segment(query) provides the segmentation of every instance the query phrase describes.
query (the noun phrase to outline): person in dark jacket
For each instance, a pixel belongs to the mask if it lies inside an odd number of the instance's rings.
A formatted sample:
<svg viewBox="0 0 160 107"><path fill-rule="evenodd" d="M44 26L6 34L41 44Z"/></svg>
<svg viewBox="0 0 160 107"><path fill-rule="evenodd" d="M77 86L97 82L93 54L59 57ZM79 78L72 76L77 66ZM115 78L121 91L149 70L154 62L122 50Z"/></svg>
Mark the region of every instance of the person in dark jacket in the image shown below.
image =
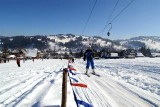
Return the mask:
<svg viewBox="0 0 160 107"><path fill-rule="evenodd" d="M72 58L72 63L74 63L74 58Z"/></svg>
<svg viewBox="0 0 160 107"><path fill-rule="evenodd" d="M86 51L85 51L83 59L84 61L87 60L86 67L86 74L88 74L88 72L90 65L91 65L93 72L94 75L95 73L94 68L95 70L94 61L94 54L93 50L92 50L90 45L89 45Z"/></svg>
<svg viewBox="0 0 160 107"><path fill-rule="evenodd" d="M18 66L19 68L20 66L20 59L18 57L16 61Z"/></svg>

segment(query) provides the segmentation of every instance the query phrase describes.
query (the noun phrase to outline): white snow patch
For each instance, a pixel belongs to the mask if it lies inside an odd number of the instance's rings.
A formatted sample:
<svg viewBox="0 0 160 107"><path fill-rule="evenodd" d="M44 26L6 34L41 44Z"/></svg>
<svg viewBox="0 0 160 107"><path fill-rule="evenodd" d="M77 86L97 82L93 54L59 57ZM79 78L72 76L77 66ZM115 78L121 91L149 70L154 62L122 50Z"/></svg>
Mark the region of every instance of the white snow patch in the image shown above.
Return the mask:
<svg viewBox="0 0 160 107"><path fill-rule="evenodd" d="M103 59L95 60L95 72L101 75L98 77L91 74L92 70L90 68L89 71L90 77L85 75L85 69L86 63L81 59L75 59L73 66L77 71L73 71L76 75L69 75L76 79L80 83L86 84L87 88L78 87L74 87L70 85L69 77L67 83L67 107L76 107L73 91L75 92L76 97L79 101L79 106L81 107L85 104L91 105L95 107L159 107L160 105L160 70L160 58L137 58L133 59ZM68 60L52 59L47 60L37 60L33 61L29 60L24 63L21 63L21 67L16 66L16 61L11 61L8 63L1 63L0 66L0 107L10 107L14 106L19 107L28 107L32 106L39 107L52 106L59 107L61 106L62 88L62 69L67 67L68 63Z"/></svg>

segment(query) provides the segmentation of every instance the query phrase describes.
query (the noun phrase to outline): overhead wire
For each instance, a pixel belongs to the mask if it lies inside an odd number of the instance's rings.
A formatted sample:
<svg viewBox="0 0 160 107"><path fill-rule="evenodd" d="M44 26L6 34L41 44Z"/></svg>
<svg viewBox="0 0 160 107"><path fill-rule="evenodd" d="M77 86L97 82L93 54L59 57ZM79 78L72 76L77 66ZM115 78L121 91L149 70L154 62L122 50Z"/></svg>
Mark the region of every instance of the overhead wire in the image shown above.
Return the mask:
<svg viewBox="0 0 160 107"><path fill-rule="evenodd" d="M120 16L124 10L126 10L135 0L131 0L114 18L112 18L112 20L110 21L110 20L112 16L114 11L115 11L116 8L119 1L119 0L116 3L113 9L113 11L111 13L110 17L109 17L109 20L108 20L109 23L106 23L105 27L102 30L100 33L98 33L98 35L101 33L103 35L103 34L106 28L108 27L109 25L111 25L111 28L109 29L107 34L108 36L110 35L110 32L109 32L112 29L112 23L117 17ZM101 32L102 32L102 33ZM109 34L109 35L108 34Z"/></svg>
<svg viewBox="0 0 160 107"><path fill-rule="evenodd" d="M96 5L98 0L95 0L94 4L88 18L83 29L82 34L83 35L87 26L92 14L94 9Z"/></svg>
<svg viewBox="0 0 160 107"><path fill-rule="evenodd" d="M109 25L110 23L109 22L116 8L118 4L119 0L117 0L117 1L112 11L106 24L102 30L102 31L99 32L98 35L101 33L103 33L100 35L103 35L104 31Z"/></svg>
<svg viewBox="0 0 160 107"><path fill-rule="evenodd" d="M112 19L110 23L112 23L117 17L121 15L123 11L129 7L129 4L130 6L133 2L134 1L136 0L131 0L119 13Z"/></svg>
<svg viewBox="0 0 160 107"><path fill-rule="evenodd" d="M118 4L119 0L117 0L117 1L114 7L108 20L108 22L109 22L116 8Z"/></svg>

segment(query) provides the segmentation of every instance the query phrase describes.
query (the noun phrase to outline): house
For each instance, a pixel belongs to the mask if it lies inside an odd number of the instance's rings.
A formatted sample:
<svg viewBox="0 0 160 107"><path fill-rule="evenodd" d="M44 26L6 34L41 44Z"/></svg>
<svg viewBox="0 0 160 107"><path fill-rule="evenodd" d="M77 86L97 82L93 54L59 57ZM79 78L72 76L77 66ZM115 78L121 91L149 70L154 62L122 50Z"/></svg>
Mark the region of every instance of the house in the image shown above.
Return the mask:
<svg viewBox="0 0 160 107"><path fill-rule="evenodd" d="M125 52L125 58L135 58L136 54L136 51L133 49L127 49Z"/></svg>
<svg viewBox="0 0 160 107"><path fill-rule="evenodd" d="M37 49L28 49L26 55L27 58L36 58L37 56L37 51L38 53Z"/></svg>
<svg viewBox="0 0 160 107"><path fill-rule="evenodd" d="M105 57L105 59L113 59L120 58L117 52L110 52L112 53L108 53Z"/></svg>
<svg viewBox="0 0 160 107"><path fill-rule="evenodd" d="M151 57L160 57L160 53L151 53Z"/></svg>
<svg viewBox="0 0 160 107"><path fill-rule="evenodd" d="M110 56L108 56L112 59L119 58L118 53L117 53L113 52L115 53L110 53Z"/></svg>
<svg viewBox="0 0 160 107"><path fill-rule="evenodd" d="M8 55L7 58L12 59L16 58L16 56L14 55Z"/></svg>
<svg viewBox="0 0 160 107"><path fill-rule="evenodd" d="M14 49L16 50L11 51L10 55L11 53L11 55L20 56L20 53L18 49Z"/></svg>
<svg viewBox="0 0 160 107"><path fill-rule="evenodd" d="M137 52L136 55L136 57L145 57L141 52Z"/></svg>
<svg viewBox="0 0 160 107"><path fill-rule="evenodd" d="M26 52L26 50L22 49L15 49L11 51L7 57L9 58L13 58L17 57L21 58L25 58Z"/></svg>

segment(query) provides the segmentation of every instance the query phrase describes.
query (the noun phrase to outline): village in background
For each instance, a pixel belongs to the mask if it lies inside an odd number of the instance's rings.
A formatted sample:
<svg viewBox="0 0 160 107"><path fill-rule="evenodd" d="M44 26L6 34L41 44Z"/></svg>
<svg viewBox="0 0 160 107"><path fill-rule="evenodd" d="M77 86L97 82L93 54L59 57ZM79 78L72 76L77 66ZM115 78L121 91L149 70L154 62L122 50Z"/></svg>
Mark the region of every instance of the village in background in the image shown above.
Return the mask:
<svg viewBox="0 0 160 107"><path fill-rule="evenodd" d="M160 51L155 49L149 49L145 43L143 46L141 42L141 44L136 41L130 40L132 44L126 44L127 46L123 45L124 41L118 42L120 41L113 41L99 37L93 37L77 36L73 35L68 35L48 36L39 36L31 37L27 36L13 37L6 37L8 38L2 37L0 39L0 47L1 45L0 52L0 63L5 63L10 61L8 60L16 60L17 58L25 60L30 59L58 59L80 58L82 58L88 44L89 45L90 44L95 54L95 59L106 58L104 59L123 58L129 58L144 57L148 57L152 58L156 57L160 57ZM25 48L25 46L20 46L20 41L24 42L25 40L26 44L24 45L28 45L26 41L33 41L33 39L36 39L32 43L32 45L38 43L38 44L43 43L45 43L45 45L41 44L38 48L37 45L33 46L30 48ZM136 45L140 44L140 46L132 46L134 41ZM151 40L151 43L154 43L156 46L156 41ZM143 36L143 40L150 42L150 41L150 39L146 40ZM12 46L13 42L15 47ZM25 39L23 38L31 38L29 39Z"/></svg>

